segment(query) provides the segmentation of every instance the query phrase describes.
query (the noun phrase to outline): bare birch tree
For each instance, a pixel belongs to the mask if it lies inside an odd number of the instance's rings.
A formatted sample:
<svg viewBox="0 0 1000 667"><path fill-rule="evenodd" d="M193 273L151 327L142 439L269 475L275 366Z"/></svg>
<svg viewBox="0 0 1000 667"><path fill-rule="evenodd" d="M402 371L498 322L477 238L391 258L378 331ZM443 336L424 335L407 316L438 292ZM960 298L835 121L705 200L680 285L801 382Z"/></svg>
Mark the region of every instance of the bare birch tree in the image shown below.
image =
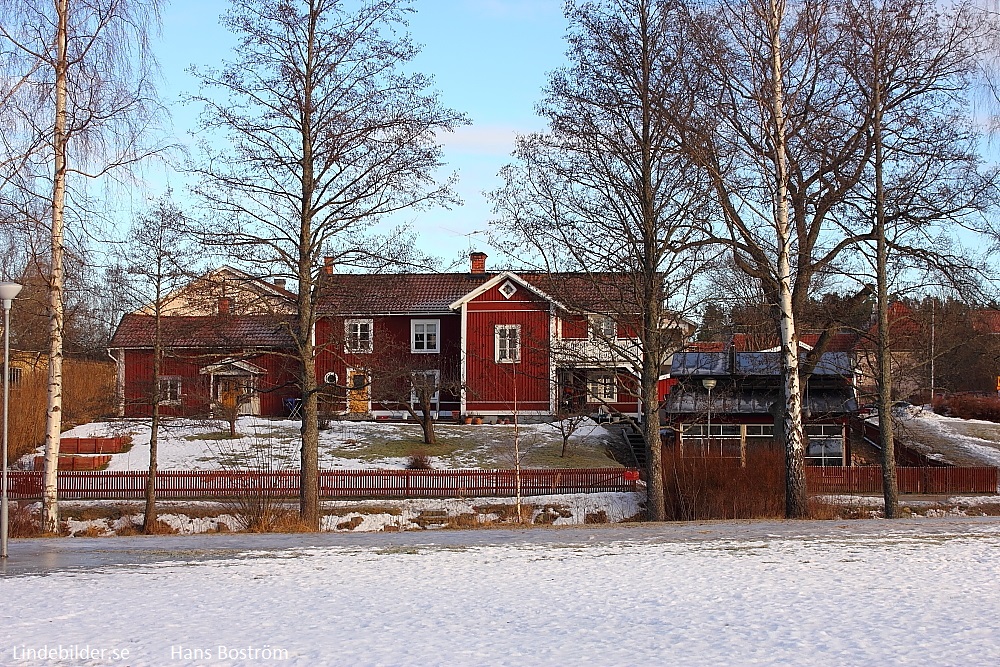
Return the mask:
<svg viewBox="0 0 1000 667"><path fill-rule="evenodd" d="M159 111L148 77L155 62L149 50L148 35L158 21L158 1L140 2L125 0L59 0L52 3L35 0L4 0L0 5L0 40L6 74L21 94L6 97L4 115L17 117L17 123L5 125L5 146L16 158L3 157L2 161L20 171L16 179L5 177L4 184L30 189L33 195L48 203L51 213L49 264L49 370L42 524L45 530L54 531L59 527L56 482L62 415L62 375L64 316L64 255L67 213L74 207L73 180L106 177L118 168L132 165L150 154L142 139Z"/></svg>
<svg viewBox="0 0 1000 667"><path fill-rule="evenodd" d="M409 208L453 203L451 181L436 183L433 174L443 163L436 136L466 122L464 116L442 105L427 76L403 72L419 50L408 36L397 34L411 9L409 0L363 0L351 11L339 0L236 0L222 22L241 39L237 56L220 69L199 69L203 91L193 98L204 105L201 128L212 136L203 143L204 157L192 170L202 178L196 189L213 216L225 218L227 230L213 230L204 241L229 248L243 261L255 263L259 274L291 278L296 292L297 319L292 331L301 368L302 430L300 515L305 524L318 528L318 384L315 367L317 344L312 338L323 295L322 272L355 267L383 267L407 252L407 241L398 234L373 236L370 230L389 214Z"/></svg>
<svg viewBox="0 0 1000 667"><path fill-rule="evenodd" d="M852 103L853 90L832 56L838 38L832 32L832 6L819 0L787 5L783 0L752 0L743 4L722 1L692 8L689 18L698 48L690 68L702 74L702 100L696 122L677 129L690 155L710 179L723 230L717 240L728 247L735 268L759 281L780 342L783 378L783 405L777 405L786 460L786 517L803 517L807 510L804 465L804 443L801 383L824 350L823 338L806 360L800 364L798 319L818 281L833 269L842 252L871 237L864 231L850 229L838 235L836 221L847 214L846 197L864 175L868 148L866 118L858 118Z"/></svg>

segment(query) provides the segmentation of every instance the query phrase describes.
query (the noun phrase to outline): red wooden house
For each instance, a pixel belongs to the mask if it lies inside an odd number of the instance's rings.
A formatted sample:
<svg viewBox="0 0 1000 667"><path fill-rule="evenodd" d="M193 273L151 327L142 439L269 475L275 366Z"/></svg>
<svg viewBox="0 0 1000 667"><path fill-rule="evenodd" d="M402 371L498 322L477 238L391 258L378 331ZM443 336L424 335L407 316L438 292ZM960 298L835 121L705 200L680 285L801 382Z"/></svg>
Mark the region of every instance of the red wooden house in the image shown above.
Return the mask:
<svg viewBox="0 0 1000 667"><path fill-rule="evenodd" d="M518 415L523 419L551 419L567 407L584 412L637 415L635 372L620 351L637 348L638 342L627 322L604 315L626 284L612 275L598 281L577 274L540 274L486 271L484 253L472 253L469 272L430 274L335 274L329 265L321 276L320 316L315 328L317 376L323 383L321 410L369 418L402 417L417 401L416 386L432 387L431 409L439 419L473 414L489 419ZM217 389L230 376L238 376L254 397L245 411L266 416L286 416L296 392L293 368L289 364L292 295L265 283L255 286L245 281L243 287L272 299L285 296L283 313L208 313L166 316L171 333L168 370L159 379L178 414L204 413ZM134 313L125 317L111 345L119 364L124 414L147 414L151 369L151 335L148 319Z"/></svg>

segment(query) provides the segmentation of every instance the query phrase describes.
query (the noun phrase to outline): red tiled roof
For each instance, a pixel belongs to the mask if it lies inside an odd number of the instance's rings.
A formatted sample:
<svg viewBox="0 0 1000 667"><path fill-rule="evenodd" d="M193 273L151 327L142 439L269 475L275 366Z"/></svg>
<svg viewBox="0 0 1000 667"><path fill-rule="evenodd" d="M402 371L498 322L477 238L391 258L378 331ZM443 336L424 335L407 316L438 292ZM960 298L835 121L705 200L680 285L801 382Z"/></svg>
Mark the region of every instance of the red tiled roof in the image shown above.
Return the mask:
<svg viewBox="0 0 1000 667"><path fill-rule="evenodd" d="M270 348L287 347L294 344L288 326L292 319L287 316L262 315L228 316L197 317L173 316L161 318L161 328L164 345L172 347L226 348ZM122 319L110 343L110 348L151 348L153 343L155 330L155 317L146 315L126 314Z"/></svg>
<svg viewBox="0 0 1000 667"><path fill-rule="evenodd" d="M497 272L483 274L455 273L421 274L338 274L324 276L319 308L322 313L351 315L360 314L444 313L449 311L449 305L496 276ZM627 303L628 283L624 274L604 274L597 276L569 273L542 274L512 272L547 295L574 309L614 312L621 309L621 304Z"/></svg>

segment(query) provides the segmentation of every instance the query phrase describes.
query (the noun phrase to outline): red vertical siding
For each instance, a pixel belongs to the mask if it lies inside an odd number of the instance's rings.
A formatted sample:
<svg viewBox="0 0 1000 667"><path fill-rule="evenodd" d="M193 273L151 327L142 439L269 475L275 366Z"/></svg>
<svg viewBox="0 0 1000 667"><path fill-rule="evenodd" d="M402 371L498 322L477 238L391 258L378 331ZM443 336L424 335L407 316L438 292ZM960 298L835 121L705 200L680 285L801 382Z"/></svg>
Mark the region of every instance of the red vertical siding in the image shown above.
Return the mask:
<svg viewBox="0 0 1000 667"><path fill-rule="evenodd" d="M469 302L467 306L466 374L467 392L466 406L468 412L512 412L516 406L519 411L550 411L550 315L549 304L532 292L518 285L518 291L509 299L504 299L496 286ZM521 325L521 358L519 363L496 363L495 326L504 324Z"/></svg>
<svg viewBox="0 0 1000 667"><path fill-rule="evenodd" d="M284 417L287 413L282 400L300 394L297 384L297 365L294 359L273 352L257 353L237 350L219 351L184 350L172 352L163 358L161 365L161 376L177 376L181 378L181 403L177 405L161 404L161 413L165 416L206 416L210 410L210 377L200 372L204 367L228 358L235 358L263 368L267 372L257 377L261 416ZM151 350L131 350L125 350L125 415L131 417L150 416L152 411L151 401L153 356Z"/></svg>
<svg viewBox="0 0 1000 667"><path fill-rule="evenodd" d="M386 315L367 318L361 316L325 317L318 322L316 330L317 356L317 375L321 379L329 372L335 372L341 385L345 382L348 368L368 370L372 376L372 410L398 411L403 408L397 403L379 401L380 398L407 396L410 388L402 386L399 374L408 370L439 370L443 379L451 375L457 378L460 358L461 318L457 313L442 314ZM344 347L344 319L373 319L372 353L346 353ZM411 353L411 320L439 320L440 353ZM443 392L439 405L439 410L456 411L460 409L460 397L454 392ZM330 394L330 409L341 410L346 408L342 390ZM395 377L392 381L384 379L387 374Z"/></svg>

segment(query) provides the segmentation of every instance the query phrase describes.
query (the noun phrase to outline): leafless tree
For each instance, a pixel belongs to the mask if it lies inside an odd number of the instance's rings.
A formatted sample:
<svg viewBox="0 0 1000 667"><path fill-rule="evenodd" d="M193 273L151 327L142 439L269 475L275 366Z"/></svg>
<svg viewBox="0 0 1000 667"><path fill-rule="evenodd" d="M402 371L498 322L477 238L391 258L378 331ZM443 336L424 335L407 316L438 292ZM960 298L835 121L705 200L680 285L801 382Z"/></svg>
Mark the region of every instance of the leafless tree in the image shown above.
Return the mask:
<svg viewBox="0 0 1000 667"><path fill-rule="evenodd" d="M896 518L898 509L893 432L891 335L889 317L890 253L934 269L944 269L949 278L959 279L969 265L966 258L951 256L935 236L987 211L997 202L996 175L979 173L978 134L967 106L974 76L998 26L994 20L971 3L959 2L946 10L932 0L858 0L843 3L844 65L858 91L858 112L870 119L871 186L863 180L857 188L860 216L870 218L874 236L873 266L877 288L877 385L886 518Z"/></svg>
<svg viewBox="0 0 1000 667"><path fill-rule="evenodd" d="M845 199L866 172L869 123L855 111L849 77L837 68L834 5L810 0L792 5L781 0L753 0L743 3L722 1L690 5L688 20L694 33L695 55L688 68L698 73L702 101L692 122L678 129L687 151L711 182L714 204L720 212L721 230L717 240L727 246L735 268L759 281L782 350L783 405L775 406L781 420L786 463L786 516L799 517L806 515L801 381L825 349L824 338L801 364L798 321L819 281L830 274L844 251L871 237L865 230L838 228L836 222L849 213Z"/></svg>
<svg viewBox="0 0 1000 667"><path fill-rule="evenodd" d="M362 0L353 11L338 0L235 0L223 23L240 38L237 57L220 68L197 69L203 90L193 98L204 106L201 124L206 134L202 159L192 170L202 178L196 189L211 215L225 218L229 232L206 235L205 241L231 250L262 276L283 276L294 282L297 318L291 331L301 365L302 435L300 515L305 524L318 528L318 384L315 367L316 347L311 337L322 297L321 258L330 257L330 269L383 267L405 255L410 247L400 232L375 237L368 232L385 216L404 209L454 202L450 181L436 184L433 173L443 164L436 136L466 122L464 116L442 105L422 74L403 73L419 49L408 37L397 34L411 8L408 0Z"/></svg>
<svg viewBox="0 0 1000 667"><path fill-rule="evenodd" d="M152 381L149 388L151 411L150 448L143 531L147 533L155 532L157 523L156 508L156 486L158 443L161 424L161 402L165 399L164 391L170 389L161 385L160 377L164 355L170 348L170 341L165 339L162 323L165 298L174 290L187 283L197 269L194 250L190 243L190 233L185 215L175 206L169 193L155 202L151 209L137 220L128 234L121 252L120 279L117 289L130 295L134 306L143 306L143 312L153 316L152 365Z"/></svg>
<svg viewBox="0 0 1000 667"><path fill-rule="evenodd" d="M692 308L694 277L704 258L699 244L703 239L707 180L682 157L674 118L690 114L698 98L678 69L687 59L688 36L673 4L660 0L605 0L597 2L567 2L565 12L570 24L567 66L552 73L538 108L549 124L548 132L519 137L515 154L518 162L504 169L505 186L492 194L503 247L520 258L538 257L539 267L554 274L551 289L570 311L600 314L610 319L616 331L634 331L635 336L596 335L597 346L637 372L648 467L648 503L650 519L661 520L665 517L658 412L657 382L666 359L682 342L683 314ZM558 272L573 273L559 285Z"/></svg>
<svg viewBox="0 0 1000 667"><path fill-rule="evenodd" d="M57 0L53 4L36 0L4 0L0 5L0 47L6 87L0 93L4 155L0 162L7 171L0 178L2 188L16 188L45 203L51 214L47 277L49 294L49 373L42 525L48 532L59 527L56 481L62 414L62 370L64 327L64 253L67 233L66 222L82 199L83 182L112 175L118 168L131 166L151 153L143 139L159 112L149 76L155 62L149 50L148 35L158 21L158 2L131 2L127 0Z"/></svg>

